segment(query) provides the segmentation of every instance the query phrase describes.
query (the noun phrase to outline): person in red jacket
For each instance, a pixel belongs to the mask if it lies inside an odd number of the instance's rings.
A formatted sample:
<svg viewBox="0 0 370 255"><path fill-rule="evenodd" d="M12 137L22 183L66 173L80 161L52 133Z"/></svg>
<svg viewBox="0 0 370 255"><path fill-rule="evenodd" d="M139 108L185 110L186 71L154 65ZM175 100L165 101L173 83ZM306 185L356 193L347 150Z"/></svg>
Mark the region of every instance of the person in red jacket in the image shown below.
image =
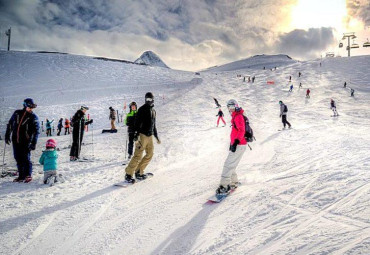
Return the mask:
<svg viewBox="0 0 370 255"><path fill-rule="evenodd" d="M217 128L219 125L220 118L224 124L225 127L226 123L223 118L224 115L220 107L219 110L219 111L217 115L215 116L218 116L217 123Z"/></svg>
<svg viewBox="0 0 370 255"><path fill-rule="evenodd" d="M236 173L236 169L246 149L247 142L244 136L245 134L245 121L243 115L244 111L238 104L236 100L230 99L227 104L228 109L232 117L231 121L232 127L230 138L231 139L230 144L229 153L223 167L220 184L215 193L221 195L226 194L232 189L236 188L238 184L238 178Z"/></svg>
<svg viewBox="0 0 370 255"><path fill-rule="evenodd" d="M310 89L308 88L306 92L306 98L310 98Z"/></svg>

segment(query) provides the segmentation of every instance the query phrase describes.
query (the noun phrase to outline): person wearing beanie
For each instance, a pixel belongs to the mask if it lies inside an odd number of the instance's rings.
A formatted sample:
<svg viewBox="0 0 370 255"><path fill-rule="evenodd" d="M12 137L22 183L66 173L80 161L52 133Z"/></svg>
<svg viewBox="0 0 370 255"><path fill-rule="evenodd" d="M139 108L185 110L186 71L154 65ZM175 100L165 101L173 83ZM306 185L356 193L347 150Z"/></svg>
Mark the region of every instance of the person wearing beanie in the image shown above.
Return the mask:
<svg viewBox="0 0 370 255"><path fill-rule="evenodd" d="M143 173L145 169L151 160L154 152L153 137L156 139L158 144L162 143L158 137L156 126L156 112L154 109L154 97L152 93L148 92L145 96L145 103L138 110L135 123L134 132L134 139L136 142L135 147L135 151L134 155L131 159L125 171L126 173L125 178L126 182L130 183L134 183L136 181L133 177L134 173L136 179L141 180L146 179L147 175ZM143 158L144 150L146 154Z"/></svg>
<svg viewBox="0 0 370 255"><path fill-rule="evenodd" d="M32 181L32 163L30 159L32 150L35 150L39 134L39 120L37 115L33 111L37 106L31 98L26 98L23 103L23 110L16 110L11 117L7 126L6 132L5 139L6 144L10 145L11 141L13 144L13 151L14 157L17 163L17 167L19 175L13 182L28 182Z"/></svg>
<svg viewBox="0 0 370 255"><path fill-rule="evenodd" d="M79 159L81 148L85 127L85 126L90 124L93 123L93 119L91 119L87 121L85 119L85 112L90 109L88 107L83 105L75 114L72 119L71 123L72 127L72 136L73 140L72 145L70 152L70 161L75 161Z"/></svg>
<svg viewBox="0 0 370 255"><path fill-rule="evenodd" d="M56 148L57 144L55 140L53 139L48 139L46 143L46 150L43 151L39 161L40 164L43 165L44 175L43 183L46 184L50 182L52 180L57 183L59 177L57 173L58 163L57 165L58 155Z"/></svg>
<svg viewBox="0 0 370 255"><path fill-rule="evenodd" d="M111 130L116 130L115 124L116 116L116 111L111 107L109 107L110 112L109 117L109 118L111 121Z"/></svg>
<svg viewBox="0 0 370 255"><path fill-rule="evenodd" d="M128 159L131 159L133 152L134 139L135 129L135 124L137 112L137 106L136 102L131 102L129 105L129 112L126 116L125 121L125 125L127 125L128 139L129 137L128 146Z"/></svg>

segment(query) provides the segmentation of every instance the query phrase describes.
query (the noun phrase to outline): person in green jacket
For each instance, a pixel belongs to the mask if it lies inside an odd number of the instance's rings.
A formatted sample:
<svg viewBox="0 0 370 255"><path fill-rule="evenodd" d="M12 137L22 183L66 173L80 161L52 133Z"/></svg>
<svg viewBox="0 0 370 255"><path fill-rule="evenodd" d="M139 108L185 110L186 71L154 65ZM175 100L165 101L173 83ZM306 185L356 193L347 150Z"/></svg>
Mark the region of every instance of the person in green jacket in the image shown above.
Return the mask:
<svg viewBox="0 0 370 255"><path fill-rule="evenodd" d="M46 143L46 149L42 154L39 160L39 164L43 165L44 175L43 183L47 185L48 181L54 177L54 182L58 181L57 177L61 177L61 175L57 175L57 171L58 165L57 166L58 154L56 148L56 141L53 139L49 139Z"/></svg>
<svg viewBox="0 0 370 255"><path fill-rule="evenodd" d="M130 112L126 115L125 122L128 128L127 128L129 140L128 145L128 159L131 159L131 157L133 153L134 138L135 128L135 123L137 112L137 106L136 102L131 102L129 105Z"/></svg>

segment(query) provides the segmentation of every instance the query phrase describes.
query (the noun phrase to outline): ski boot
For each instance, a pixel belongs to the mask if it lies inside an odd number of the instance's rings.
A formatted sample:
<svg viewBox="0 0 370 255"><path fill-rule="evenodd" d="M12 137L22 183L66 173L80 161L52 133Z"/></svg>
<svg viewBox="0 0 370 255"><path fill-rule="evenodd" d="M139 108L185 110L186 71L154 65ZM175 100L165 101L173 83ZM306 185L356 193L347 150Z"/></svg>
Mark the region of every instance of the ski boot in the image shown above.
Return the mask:
<svg viewBox="0 0 370 255"><path fill-rule="evenodd" d="M32 176L27 176L24 181L26 183L28 183L32 181Z"/></svg>

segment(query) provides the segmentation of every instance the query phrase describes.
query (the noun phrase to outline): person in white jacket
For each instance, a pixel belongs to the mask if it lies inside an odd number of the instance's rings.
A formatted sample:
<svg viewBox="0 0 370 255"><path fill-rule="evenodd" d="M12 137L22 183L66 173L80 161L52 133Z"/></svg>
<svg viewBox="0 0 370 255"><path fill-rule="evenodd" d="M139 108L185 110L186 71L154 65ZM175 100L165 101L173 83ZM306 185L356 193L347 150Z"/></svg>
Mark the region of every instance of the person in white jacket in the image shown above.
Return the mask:
<svg viewBox="0 0 370 255"><path fill-rule="evenodd" d="M291 124L287 121L287 115L288 109L286 105L281 101L279 101L280 107L280 117L282 118L282 122L284 126L284 130L286 128L286 124L288 124L288 127L291 128Z"/></svg>

